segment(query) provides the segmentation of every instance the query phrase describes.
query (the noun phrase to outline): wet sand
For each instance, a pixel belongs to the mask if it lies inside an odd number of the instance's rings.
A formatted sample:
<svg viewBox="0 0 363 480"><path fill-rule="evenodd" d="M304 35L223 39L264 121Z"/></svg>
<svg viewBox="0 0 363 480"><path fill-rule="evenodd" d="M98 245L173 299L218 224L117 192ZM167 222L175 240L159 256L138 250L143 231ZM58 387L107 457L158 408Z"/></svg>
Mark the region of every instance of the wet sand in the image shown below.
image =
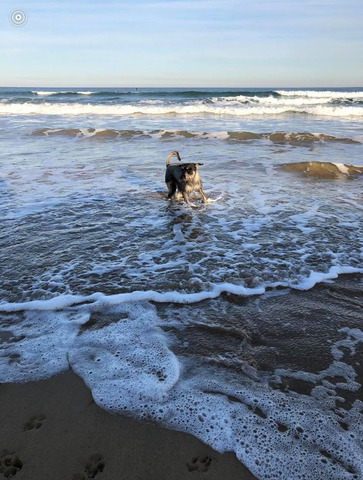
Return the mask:
<svg viewBox="0 0 363 480"><path fill-rule="evenodd" d="M5 476L11 472L16 480L87 480L91 478L98 480L182 480L186 479L235 480L251 480L256 479L237 459L233 453L220 454L190 435L170 430L121 416L112 415L98 407L94 402L90 392L81 379L70 371L46 381L21 384L1 384L0 389L1 410L0 415L1 434L0 455L0 472Z"/></svg>

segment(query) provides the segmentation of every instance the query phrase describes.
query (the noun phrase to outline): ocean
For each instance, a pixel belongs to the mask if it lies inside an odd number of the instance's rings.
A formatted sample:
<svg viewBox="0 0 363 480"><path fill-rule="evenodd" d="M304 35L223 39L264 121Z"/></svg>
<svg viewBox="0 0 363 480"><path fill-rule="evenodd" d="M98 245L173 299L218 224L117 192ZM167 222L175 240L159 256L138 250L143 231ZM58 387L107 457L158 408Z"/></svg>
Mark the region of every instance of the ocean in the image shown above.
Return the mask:
<svg viewBox="0 0 363 480"><path fill-rule="evenodd" d="M47 379L70 368L86 382L98 406L114 413L152 421L169 428L189 432L220 452L233 451L258 479L303 480L363 479L363 409L359 355L363 342L362 311L359 296L362 292L363 160L363 88L270 89L34 88L0 88L0 246L0 382L24 382ZM166 158L172 150L179 151L182 161L204 163L199 169L208 203L204 205L197 195L191 198L191 208L179 200L168 200L164 179ZM346 289L333 286L336 278L352 283Z"/></svg>

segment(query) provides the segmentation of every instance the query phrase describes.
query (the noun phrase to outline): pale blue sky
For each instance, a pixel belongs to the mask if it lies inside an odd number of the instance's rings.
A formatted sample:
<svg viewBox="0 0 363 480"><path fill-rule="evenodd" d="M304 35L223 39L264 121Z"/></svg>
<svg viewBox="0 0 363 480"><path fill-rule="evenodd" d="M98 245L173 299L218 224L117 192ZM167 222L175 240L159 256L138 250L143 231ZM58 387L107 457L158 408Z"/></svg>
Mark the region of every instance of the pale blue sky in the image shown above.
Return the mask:
<svg viewBox="0 0 363 480"><path fill-rule="evenodd" d="M0 9L0 86L7 86L185 86L266 87L307 86L363 86L363 0L135 0L131 1L55 0L2 0ZM18 7L28 14L27 25L15 27L9 22L9 14Z"/></svg>

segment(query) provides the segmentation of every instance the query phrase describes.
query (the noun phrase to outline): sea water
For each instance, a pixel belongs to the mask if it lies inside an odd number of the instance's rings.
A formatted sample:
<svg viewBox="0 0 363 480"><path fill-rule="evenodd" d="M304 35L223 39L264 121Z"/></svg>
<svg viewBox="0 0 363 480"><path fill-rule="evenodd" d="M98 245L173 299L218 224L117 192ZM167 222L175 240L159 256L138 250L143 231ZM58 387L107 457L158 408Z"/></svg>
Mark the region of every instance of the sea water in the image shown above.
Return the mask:
<svg viewBox="0 0 363 480"><path fill-rule="evenodd" d="M108 410L154 421L167 427L190 432L219 451L232 451L259 479L362 479L362 402L358 399L338 409L339 391L359 392L355 365L341 353L348 349L353 356L363 340L362 330L345 325L323 342L329 361L316 372L307 364L295 369L287 361L276 368L258 365L249 337L263 329L256 316L260 300L292 291L304 291L341 274L362 272L362 174L351 174L350 165L363 167L363 89L109 89L3 88L0 92L0 153L1 275L0 294L1 336L0 377L3 382L21 382L44 379L71 368L87 383L97 404ZM184 162L201 162L200 173L208 203L203 205L197 195L191 198L191 209L181 201L167 199L164 180L166 156L176 149ZM275 387L282 376L310 382L312 389L301 392ZM298 332L301 312L286 313L279 329ZM304 166L300 172L288 172L284 166L299 162ZM244 302L250 298L256 303L253 312ZM267 342L264 348L277 348Z"/></svg>

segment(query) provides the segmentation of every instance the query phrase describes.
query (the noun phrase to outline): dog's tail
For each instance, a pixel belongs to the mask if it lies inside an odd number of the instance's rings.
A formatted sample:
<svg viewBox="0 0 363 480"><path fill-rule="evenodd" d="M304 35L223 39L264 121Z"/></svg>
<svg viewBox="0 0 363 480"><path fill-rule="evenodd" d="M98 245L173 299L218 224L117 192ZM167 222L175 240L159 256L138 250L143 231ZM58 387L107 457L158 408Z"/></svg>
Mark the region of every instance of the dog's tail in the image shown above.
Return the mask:
<svg viewBox="0 0 363 480"><path fill-rule="evenodd" d="M175 155L178 159L180 162L181 160L179 153L176 151L172 151L168 156L166 161L166 165L169 165L170 163L171 158Z"/></svg>

